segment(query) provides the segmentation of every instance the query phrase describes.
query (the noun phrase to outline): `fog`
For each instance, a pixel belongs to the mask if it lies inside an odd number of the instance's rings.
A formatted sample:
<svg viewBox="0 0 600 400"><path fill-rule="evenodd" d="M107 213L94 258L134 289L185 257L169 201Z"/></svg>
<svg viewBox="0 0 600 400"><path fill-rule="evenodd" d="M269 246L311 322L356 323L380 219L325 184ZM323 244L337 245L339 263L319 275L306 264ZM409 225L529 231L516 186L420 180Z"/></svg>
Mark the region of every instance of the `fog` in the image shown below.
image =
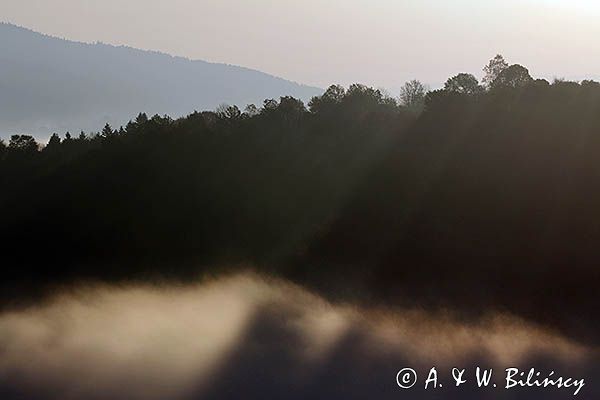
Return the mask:
<svg viewBox="0 0 600 400"><path fill-rule="evenodd" d="M519 390L455 388L449 371L454 367L467 368L478 365L484 368L497 368L500 376L507 367L537 368L547 374L551 368L558 374L587 379L579 397L590 398L599 393L590 378L598 375L598 349L591 348L512 316L499 314L489 315L477 321L464 321L448 311L433 313L415 309L390 310L331 303L299 287L286 282L246 273L184 285L130 285L114 286L87 284L65 288L39 304L5 310L0 316L0 398L73 399L296 398L367 398L375 392L378 398L538 398L568 398L573 394L571 389L550 388L537 392L530 388ZM396 385L395 374L404 367L412 367L419 373L420 381L412 390L404 391ZM433 365L437 368L445 389L423 391L425 375ZM473 378L469 368L464 377Z"/></svg>

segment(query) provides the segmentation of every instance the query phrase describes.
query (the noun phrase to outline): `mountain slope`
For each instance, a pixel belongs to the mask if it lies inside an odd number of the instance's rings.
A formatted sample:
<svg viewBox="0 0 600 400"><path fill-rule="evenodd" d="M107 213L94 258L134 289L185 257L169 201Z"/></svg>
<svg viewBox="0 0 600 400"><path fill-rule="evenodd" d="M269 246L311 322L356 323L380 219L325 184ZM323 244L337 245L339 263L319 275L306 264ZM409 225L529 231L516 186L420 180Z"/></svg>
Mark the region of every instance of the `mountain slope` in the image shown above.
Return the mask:
<svg viewBox="0 0 600 400"><path fill-rule="evenodd" d="M264 99L290 95L306 100L320 93L320 89L298 84L257 71L241 67L190 60L161 53L103 44L89 44L69 41L51 37L9 24L0 23L0 135L5 136L14 133L31 133L42 139L54 131L99 130L106 121L116 125L122 124L140 112L167 114L176 117L198 110L213 109L221 103L236 104L242 107L249 103L261 104Z"/></svg>

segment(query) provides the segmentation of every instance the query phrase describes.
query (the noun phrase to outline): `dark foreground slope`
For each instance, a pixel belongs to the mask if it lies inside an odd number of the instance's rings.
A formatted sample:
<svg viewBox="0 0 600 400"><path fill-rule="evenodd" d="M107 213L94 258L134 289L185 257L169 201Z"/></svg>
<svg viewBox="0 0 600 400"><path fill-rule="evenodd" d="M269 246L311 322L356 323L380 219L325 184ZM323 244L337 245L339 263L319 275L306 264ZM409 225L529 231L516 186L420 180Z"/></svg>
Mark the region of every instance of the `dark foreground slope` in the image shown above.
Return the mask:
<svg viewBox="0 0 600 400"><path fill-rule="evenodd" d="M417 120L377 92L357 85L345 93L336 87L312 102L309 111L291 97L266 103L257 115L241 114L233 108L220 114L204 113L177 120L141 116L122 133L107 129L101 137L64 140L37 152L22 139L5 151L1 168L2 200L3 282L14 289L16 282L45 282L84 278L108 279L191 276L207 265L252 264L311 286L327 295L394 304L404 303L459 309L467 315L496 309L505 310L560 328L581 339L597 343L600 330L595 313L598 307L600 220L600 86L592 84L533 82L519 88L500 88L475 96L440 91L429 96L425 112Z"/></svg>
<svg viewBox="0 0 600 400"><path fill-rule="evenodd" d="M307 100L323 91L316 88L301 85L257 71L235 66L190 60L159 53L102 44L85 44L54 38L12 25L0 23L0 137L18 133L33 134L44 140L53 132L75 131L96 129L107 121L120 125L141 111L179 116L185 115L196 110L213 109L222 103L245 105L284 95L290 95Z"/></svg>

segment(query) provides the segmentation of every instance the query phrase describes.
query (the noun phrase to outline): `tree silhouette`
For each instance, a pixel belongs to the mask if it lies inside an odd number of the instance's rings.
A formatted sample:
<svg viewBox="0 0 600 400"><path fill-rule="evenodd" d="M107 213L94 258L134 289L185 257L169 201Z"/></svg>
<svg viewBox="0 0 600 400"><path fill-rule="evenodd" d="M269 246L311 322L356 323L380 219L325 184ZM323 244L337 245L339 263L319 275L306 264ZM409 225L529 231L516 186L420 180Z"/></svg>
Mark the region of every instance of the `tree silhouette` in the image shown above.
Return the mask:
<svg viewBox="0 0 600 400"><path fill-rule="evenodd" d="M106 123L104 127L101 132L101 136L105 138L112 138L114 135L115 137L115 132L112 128L109 123Z"/></svg>
<svg viewBox="0 0 600 400"><path fill-rule="evenodd" d="M242 117L242 113L238 107L234 105L232 106L225 104L220 104L215 111L218 117L223 120L236 120Z"/></svg>
<svg viewBox="0 0 600 400"><path fill-rule="evenodd" d="M30 156L38 152L38 144L32 136L28 135L12 135L9 144L8 148L9 152L17 154L21 154L25 155Z"/></svg>
<svg viewBox="0 0 600 400"><path fill-rule="evenodd" d="M582 88L583 87L594 88L600 88L600 82L598 82L594 80L583 80L581 83Z"/></svg>
<svg viewBox="0 0 600 400"><path fill-rule="evenodd" d="M484 68L483 70L485 74L483 81L485 87L490 88L493 83L502 72L509 67L509 64L507 63L502 55L498 54L492 59L489 62Z"/></svg>
<svg viewBox="0 0 600 400"><path fill-rule="evenodd" d="M445 84L444 90L452 92L471 95L476 94L483 92L483 87L479 85L479 83L477 79L474 75L466 73L461 73L457 75L448 79Z"/></svg>
<svg viewBox="0 0 600 400"><path fill-rule="evenodd" d="M60 137L55 133L53 133L44 149L44 151L49 152L54 152L58 151L60 147L61 141Z"/></svg>
<svg viewBox="0 0 600 400"><path fill-rule="evenodd" d="M492 83L490 87L493 89L502 88L517 88L522 87L532 82L533 78L531 77L527 68L517 64L514 64L503 70L500 73Z"/></svg>
<svg viewBox="0 0 600 400"><path fill-rule="evenodd" d="M139 124L143 124L147 122L148 122L148 118L146 114L147 113L140 113L136 118L135 122Z"/></svg>
<svg viewBox="0 0 600 400"><path fill-rule="evenodd" d="M260 110L258 108L255 104L249 104L245 107L244 112L245 115L249 117L253 117L259 114Z"/></svg>
<svg viewBox="0 0 600 400"><path fill-rule="evenodd" d="M285 96L281 98L277 109L287 123L298 123L303 114L307 112L305 105L302 101L289 96Z"/></svg>
<svg viewBox="0 0 600 400"><path fill-rule="evenodd" d="M7 147L5 143L1 138L0 140L0 161L2 161L5 157L7 153Z"/></svg>
<svg viewBox="0 0 600 400"><path fill-rule="evenodd" d="M264 113L267 113L277 109L278 105L278 101L274 99L265 99L263 103L263 105L262 109Z"/></svg>
<svg viewBox="0 0 600 400"><path fill-rule="evenodd" d="M331 85L324 93L322 96L316 96L312 98L308 104L311 112L316 113L321 113L326 112L335 106L339 104L344 98L346 94L346 89L339 85Z"/></svg>
<svg viewBox="0 0 600 400"><path fill-rule="evenodd" d="M402 87L400 91L400 99L402 104L410 110L415 112L419 112L424 108L425 97L427 92L427 88L424 84L417 80L412 80L405 83Z"/></svg>

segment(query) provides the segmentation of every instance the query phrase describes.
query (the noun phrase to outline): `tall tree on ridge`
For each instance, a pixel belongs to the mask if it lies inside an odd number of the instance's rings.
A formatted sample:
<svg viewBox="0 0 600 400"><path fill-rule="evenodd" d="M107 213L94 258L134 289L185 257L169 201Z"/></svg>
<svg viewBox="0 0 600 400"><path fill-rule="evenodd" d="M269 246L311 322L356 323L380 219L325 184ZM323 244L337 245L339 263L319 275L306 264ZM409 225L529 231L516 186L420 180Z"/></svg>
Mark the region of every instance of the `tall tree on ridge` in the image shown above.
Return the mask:
<svg viewBox="0 0 600 400"><path fill-rule="evenodd" d="M421 111L424 107L425 97L428 90L426 86L421 82L415 79L406 82L402 87L400 91L400 98L401 104L408 108L410 110L417 113Z"/></svg>
<svg viewBox="0 0 600 400"><path fill-rule="evenodd" d="M501 73L509 67L509 64L505 60L503 56L498 53L494 58L490 60L483 70L485 74L483 78L483 82L486 88L491 88L492 84Z"/></svg>

